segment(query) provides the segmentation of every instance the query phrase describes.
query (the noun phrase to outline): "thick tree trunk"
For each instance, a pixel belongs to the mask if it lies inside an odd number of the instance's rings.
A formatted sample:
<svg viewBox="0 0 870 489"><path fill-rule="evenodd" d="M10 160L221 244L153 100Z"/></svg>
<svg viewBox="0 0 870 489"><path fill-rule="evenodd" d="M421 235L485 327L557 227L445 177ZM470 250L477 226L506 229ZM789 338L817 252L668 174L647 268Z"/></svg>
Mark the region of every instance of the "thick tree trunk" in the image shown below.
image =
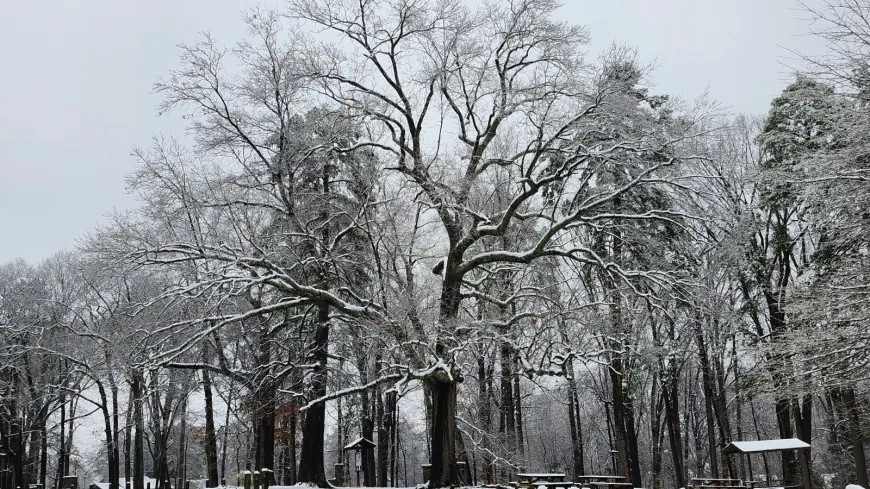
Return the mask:
<svg viewBox="0 0 870 489"><path fill-rule="evenodd" d="M625 402L623 388L622 359L617 356L612 359L608 371L610 376L612 396L613 416L614 449L616 452L616 474L624 477L628 480L632 480L629 457L628 436L626 432L627 420L626 422Z"/></svg>
<svg viewBox="0 0 870 489"><path fill-rule="evenodd" d="M376 414L378 426L377 431L377 483L379 487L388 487L388 460L389 438L389 432L388 428L389 420L385 417L389 415L385 412L385 406L383 396L387 395L382 392L376 392ZM376 361L376 365L380 363Z"/></svg>
<svg viewBox="0 0 870 489"><path fill-rule="evenodd" d="M125 415L125 425L123 430L124 434L124 443L123 447L124 453L124 467L125 489L132 489L132 450L133 422L132 418L133 414L133 407L134 399L131 394L128 398L127 407Z"/></svg>
<svg viewBox="0 0 870 489"><path fill-rule="evenodd" d="M491 428L490 394L488 389L490 377L490 369L487 369L486 358L482 353L477 359L478 367L477 378L478 376L478 423L485 434L489 435ZM489 484L494 482L494 475L492 469L492 462L488 452L490 447L488 437L484 436L481 441L482 454L481 463L483 483Z"/></svg>
<svg viewBox="0 0 870 489"><path fill-rule="evenodd" d="M119 475L118 451L115 436L116 431L112 427L112 414L109 407L109 399L105 390L101 383L97 383L98 390L101 402L100 409L103 416L104 428L104 433L106 437L106 451L108 471L109 485L110 489L118 489Z"/></svg>
<svg viewBox="0 0 870 489"><path fill-rule="evenodd" d="M296 447L298 410L294 407L289 413L288 458L285 470L285 476L287 479L286 485L294 485L297 481L296 475L297 453Z"/></svg>
<svg viewBox="0 0 870 489"><path fill-rule="evenodd" d="M431 466L432 480L428 482L430 488L444 487L455 485L458 481L455 446L457 394L457 382L451 379L434 377L426 378L426 384L432 400L433 412L431 435Z"/></svg>
<svg viewBox="0 0 870 489"><path fill-rule="evenodd" d="M777 421L780 438L793 438L794 434L792 426L792 422L791 403L786 399L778 399L775 404ZM782 477L785 485L797 485L798 483L796 475L797 473L796 461L794 451L788 450L781 452Z"/></svg>
<svg viewBox="0 0 870 489"><path fill-rule="evenodd" d="M60 421L58 426L59 430L57 458L57 467L55 485L55 489L60 489L62 478L66 475L64 465L66 442L66 394L62 391L59 398L59 405ZM63 387L67 387L66 382Z"/></svg>
<svg viewBox="0 0 870 489"><path fill-rule="evenodd" d="M708 353L700 318L697 318L693 323L696 343L701 370L705 403L705 412L707 424L707 431L710 454L712 475L715 479L720 477L719 464L720 453L723 446L719 446L716 440L714 425L717 423L714 410L715 397L712 368Z"/></svg>
<svg viewBox="0 0 870 489"><path fill-rule="evenodd" d="M515 352L514 357L515 367L513 377L514 386L513 387L513 394L515 405L514 409L516 437L517 457L518 462L525 467L525 450L523 420L522 398L520 384L520 377L519 358Z"/></svg>
<svg viewBox="0 0 870 489"><path fill-rule="evenodd" d="M515 406L513 387L513 361L514 353L510 344L505 340L501 341L500 356L501 369L500 382L501 397L500 410L500 415L499 432L502 436L502 442L510 455L513 455L516 438L515 421L516 419L514 414Z"/></svg>
<svg viewBox="0 0 870 489"><path fill-rule="evenodd" d="M142 390L143 379L141 373L135 372L132 379L131 386L131 396L133 399L133 423L135 428L135 432L133 442L133 465L132 476L133 478L132 489L145 489L144 482L144 443L145 431L143 410L142 406L143 400L143 394Z"/></svg>
<svg viewBox="0 0 870 489"><path fill-rule="evenodd" d="M579 402L576 383L574 376L574 371L573 362L570 358L565 365L565 374L568 386L568 407L570 435L572 446L573 474L575 478L581 475L585 475L584 460L584 453L582 429L580 419Z"/></svg>
<svg viewBox="0 0 870 489"><path fill-rule="evenodd" d="M274 470L275 424L275 393L274 388L270 386L266 386L258 391L258 408L255 414L255 427L257 432L256 463L255 469L260 471L264 469Z"/></svg>
<svg viewBox="0 0 870 489"><path fill-rule="evenodd" d="M843 390L843 396L847 412L849 431L856 467L858 481L858 485L866 488L870 487L870 481L868 481L866 458L864 448L864 439L858 412L858 407L855 398L854 389L851 387Z"/></svg>
<svg viewBox="0 0 870 489"><path fill-rule="evenodd" d="M370 441L374 438L373 404L371 401L368 391L364 390L361 394L361 403L363 411L361 421L361 433L364 438ZM363 479L363 485L367 487L375 487L375 469L374 454L373 450L369 449L364 451L361 456ZM368 382L368 375L361 377L361 380L364 384ZM367 369L367 364L363 369Z"/></svg>
<svg viewBox="0 0 870 489"><path fill-rule="evenodd" d="M205 434L204 445L206 472L206 487L211 488L218 487L219 483L218 472L217 443L217 438L215 429L214 418L213 398L211 376L209 370L202 370L202 382L204 394L205 410Z"/></svg>
<svg viewBox="0 0 870 489"><path fill-rule="evenodd" d="M635 418L635 412L633 399L629 393L628 395L624 396L625 402L625 410L626 430L629 452L629 460L631 472L631 481L636 488L643 487L641 475L639 456L639 448Z"/></svg>
<svg viewBox="0 0 870 489"><path fill-rule="evenodd" d="M671 449L672 461L675 480L677 487L686 487L686 477L684 451L681 432L679 411L678 386L678 382L669 379L668 384L663 389L665 416L669 440Z"/></svg>
<svg viewBox="0 0 870 489"><path fill-rule="evenodd" d="M181 417L179 431L179 436L178 457L176 463L176 489L183 489L187 476L187 450L188 446L187 425L188 393L185 392L181 401L180 415Z"/></svg>
<svg viewBox="0 0 870 489"><path fill-rule="evenodd" d="M658 374L655 374L652 380L652 393L650 401L650 411L651 415L650 424L650 430L651 440L653 489L661 489L662 453L662 423L661 421L663 400L659 388Z"/></svg>
<svg viewBox="0 0 870 489"><path fill-rule="evenodd" d="M301 458L299 466L298 482L311 483L324 488L328 487L324 466L325 402L316 404L307 410L303 424L302 437ZM312 353L312 359L315 364L312 374L310 389L310 398L315 399L325 396L326 392L327 358L329 339L329 305L321 304L318 309L318 317Z"/></svg>
<svg viewBox="0 0 870 489"><path fill-rule="evenodd" d="M799 403L795 399L793 411L795 418L796 434L799 439L808 443L812 442L812 396L806 394ZM811 487L811 468L810 464L811 458L811 449L799 451L799 458L803 487L807 489Z"/></svg>
<svg viewBox="0 0 870 489"><path fill-rule="evenodd" d="M40 422L40 456L39 483L42 488L46 488L47 473L48 465L48 434L46 418L44 416Z"/></svg>

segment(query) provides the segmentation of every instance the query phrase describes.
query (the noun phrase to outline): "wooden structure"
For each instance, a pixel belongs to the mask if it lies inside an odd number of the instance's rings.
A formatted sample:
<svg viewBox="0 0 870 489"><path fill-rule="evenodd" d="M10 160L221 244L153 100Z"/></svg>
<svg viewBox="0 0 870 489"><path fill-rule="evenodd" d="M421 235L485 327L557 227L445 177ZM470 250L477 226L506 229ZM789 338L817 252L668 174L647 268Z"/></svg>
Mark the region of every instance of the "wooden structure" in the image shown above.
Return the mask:
<svg viewBox="0 0 870 489"><path fill-rule="evenodd" d="M779 452L792 450L798 453L802 468L808 465L807 452L811 447L811 445L801 440L793 438L787 439L762 440L752 441L737 441L729 443L723 450L723 453L730 454L736 453L745 455L749 472L749 481L746 481L746 487L760 489L760 483L753 481L753 473L751 459L751 454L771 452ZM802 484L797 486L788 486L778 485L778 487L789 487L799 489L812 489L808 471L802 469ZM770 481L767 481L769 486Z"/></svg>
<svg viewBox="0 0 870 489"><path fill-rule="evenodd" d="M577 484L581 487L597 488L622 487L630 487L632 484L625 482L625 476L601 475L579 475L575 477Z"/></svg>
<svg viewBox="0 0 870 489"><path fill-rule="evenodd" d="M344 451L354 451L355 457L356 479L356 486L361 488L360 481L360 473L363 468L364 461L368 451L372 451L376 446L374 442L363 437L360 437L344 447Z"/></svg>
<svg viewBox="0 0 870 489"><path fill-rule="evenodd" d="M518 488L534 489L542 486L548 488L569 488L575 484L566 480L566 474L562 473L529 473L521 472L517 474L517 481L511 484Z"/></svg>
<svg viewBox="0 0 870 489"><path fill-rule="evenodd" d="M714 489L742 488L746 488L742 480L738 479L732 479L728 478L724 479L716 478L691 478L690 483L693 488Z"/></svg>

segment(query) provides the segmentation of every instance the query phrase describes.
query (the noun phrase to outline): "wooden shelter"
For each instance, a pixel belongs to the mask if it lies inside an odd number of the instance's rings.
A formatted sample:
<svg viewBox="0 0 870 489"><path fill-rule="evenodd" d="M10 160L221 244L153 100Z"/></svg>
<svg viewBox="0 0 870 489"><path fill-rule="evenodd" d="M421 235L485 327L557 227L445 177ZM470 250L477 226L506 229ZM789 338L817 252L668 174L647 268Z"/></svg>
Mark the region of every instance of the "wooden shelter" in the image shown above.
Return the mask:
<svg viewBox="0 0 870 489"><path fill-rule="evenodd" d="M723 449L723 453L730 454L738 453L746 455L750 481L746 481L749 487L754 487L751 482L753 475L751 459L751 454L771 452L779 452L792 450L797 451L801 462L801 466L805 467L808 462L807 457L807 452L811 447L811 445L801 440L794 438L786 439L761 440L751 441L735 441L730 443ZM806 489L812 489L809 474L807 470L802 469L802 485L796 487Z"/></svg>
<svg viewBox="0 0 870 489"><path fill-rule="evenodd" d="M355 464L357 479L357 486L360 486L360 472L364 470L374 470L374 467L366 467L366 458L368 453L374 450L376 444L364 437L360 437L344 447L344 451L354 451Z"/></svg>

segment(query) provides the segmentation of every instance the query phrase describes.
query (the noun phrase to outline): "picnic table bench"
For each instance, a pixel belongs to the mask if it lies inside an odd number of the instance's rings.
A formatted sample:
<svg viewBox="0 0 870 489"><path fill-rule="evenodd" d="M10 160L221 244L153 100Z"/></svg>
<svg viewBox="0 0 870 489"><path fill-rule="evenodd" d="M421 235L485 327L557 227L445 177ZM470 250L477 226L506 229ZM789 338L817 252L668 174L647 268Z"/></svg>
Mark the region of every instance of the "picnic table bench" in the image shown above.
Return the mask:
<svg viewBox="0 0 870 489"><path fill-rule="evenodd" d="M593 483L597 487L609 487L613 484L625 483L625 477L621 476L607 475L579 475L574 477L580 487L592 487ZM620 487L622 486L611 486L613 487ZM606 484L606 486L602 486L602 484Z"/></svg>
<svg viewBox="0 0 870 489"><path fill-rule="evenodd" d="M611 488L634 488L633 484L629 482L600 481L589 482L589 487L594 488L610 489Z"/></svg>
<svg viewBox="0 0 870 489"><path fill-rule="evenodd" d="M693 478L689 480L693 488L702 489L716 489L739 488L745 488L746 486L741 479L721 478Z"/></svg>
<svg viewBox="0 0 870 489"><path fill-rule="evenodd" d="M566 481L566 475L563 473L517 473L517 482L510 482L515 487L532 488L542 486L549 488L568 488L573 486L572 482Z"/></svg>
<svg viewBox="0 0 870 489"><path fill-rule="evenodd" d="M614 481L616 482L625 480L625 476L605 475L578 475L574 477L579 482L601 482Z"/></svg>

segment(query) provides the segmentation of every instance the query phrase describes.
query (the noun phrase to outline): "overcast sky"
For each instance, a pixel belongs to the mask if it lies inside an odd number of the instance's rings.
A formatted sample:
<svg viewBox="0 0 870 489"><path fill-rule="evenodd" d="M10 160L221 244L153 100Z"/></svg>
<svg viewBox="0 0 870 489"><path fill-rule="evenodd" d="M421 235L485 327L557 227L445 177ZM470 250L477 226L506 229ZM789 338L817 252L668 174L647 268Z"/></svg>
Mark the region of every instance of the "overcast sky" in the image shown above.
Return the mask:
<svg viewBox="0 0 870 489"><path fill-rule="evenodd" d="M176 66L176 44L197 40L198 33L208 29L219 41L232 43L245 33L238 13L255 2L220 0L54 0L5 2L0 23L0 213L0 263L19 257L36 262L62 249L71 249L82 235L104 219L106 212L136 205L125 191L124 177L132 168L131 147L148 145L153 134L178 134L184 129L177 117L156 117L151 86L157 76ZM820 42L806 35L807 26L795 0L565 0L565 20L589 26L592 36L590 55L601 51L614 42L637 46L642 59L658 62L654 78L658 91L692 100L708 88L712 97L736 111L762 113L791 77L787 49L818 53ZM259 3L280 5L280 0Z"/></svg>

